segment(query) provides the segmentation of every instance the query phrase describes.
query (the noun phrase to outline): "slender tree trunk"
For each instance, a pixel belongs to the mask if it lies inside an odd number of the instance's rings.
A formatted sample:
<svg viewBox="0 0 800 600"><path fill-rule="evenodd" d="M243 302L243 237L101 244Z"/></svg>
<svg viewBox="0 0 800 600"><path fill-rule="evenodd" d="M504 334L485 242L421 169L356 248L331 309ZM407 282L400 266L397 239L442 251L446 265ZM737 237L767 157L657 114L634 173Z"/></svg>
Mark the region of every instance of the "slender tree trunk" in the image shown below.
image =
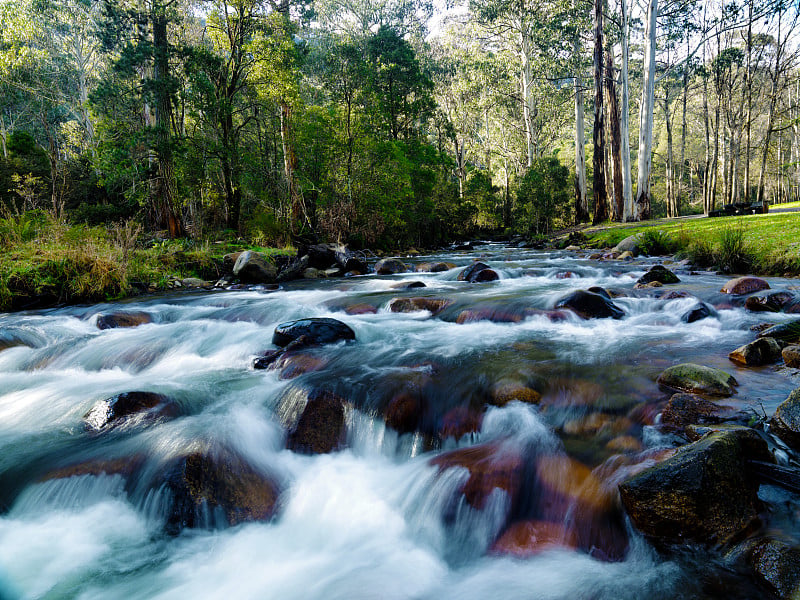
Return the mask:
<svg viewBox="0 0 800 600"><path fill-rule="evenodd" d="M650 177L652 165L652 149L654 102L656 34L658 8L658 0L648 0L642 95L640 110L640 125L638 155L638 169L636 203L636 214L637 220L650 220L651 212Z"/></svg>
<svg viewBox="0 0 800 600"><path fill-rule="evenodd" d="M603 5L602 0L594 0L594 19L595 23L594 40L594 67L595 101L593 136L593 193L595 208L593 223L597 224L608 219L608 206L606 192L604 161L604 120L603 91L604 85L603 70Z"/></svg>
<svg viewBox="0 0 800 600"><path fill-rule="evenodd" d="M629 17L627 9L627 0L621 0L621 34L622 56L621 74L622 82L622 100L620 112L620 128L622 169L623 217L624 222L633 221L636 217L635 207L633 202L629 124L629 78L628 74L629 58L628 40L629 36Z"/></svg>
<svg viewBox="0 0 800 600"><path fill-rule="evenodd" d="M587 191L584 121L584 110L583 83L580 74L580 48L579 37L576 33L573 56L575 63L575 72L574 79L575 91L574 95L575 99L575 191L576 195L575 210L575 219L577 223L588 222L590 217L589 213Z"/></svg>
<svg viewBox="0 0 800 600"><path fill-rule="evenodd" d="M532 67L530 63L531 50L530 46L531 44L530 35L526 27L523 26L521 34L521 62L522 66L521 77L521 88L522 96L524 129L525 135L527 155L527 167L529 168L533 165L534 153L533 127L530 100L532 76Z"/></svg>
<svg viewBox="0 0 800 600"><path fill-rule="evenodd" d="M300 219L302 211L296 188L295 177L295 173L297 161L291 137L291 107L287 101L282 100L280 104L280 122L281 142L284 161L284 174L287 191L287 201L282 212L285 218L289 219L293 226L296 221Z"/></svg>
<svg viewBox="0 0 800 600"><path fill-rule="evenodd" d="M678 190L679 200L683 193L686 177L685 160L685 153L687 133L687 107L689 80L689 74L690 68L688 60L683 69L682 119L681 124L681 136L680 155L678 179ZM689 37L687 32L687 57L689 53ZM689 181L691 179L691 168L688 172ZM691 200L691 194L687 199Z"/></svg>
<svg viewBox="0 0 800 600"><path fill-rule="evenodd" d="M669 92L666 91L663 101L663 105L667 137L667 153L665 166L667 217L672 218L679 216L679 211L677 197L675 192L674 171L673 146L673 142L672 121L670 113L669 98Z"/></svg>
<svg viewBox="0 0 800 600"><path fill-rule="evenodd" d="M7 133L4 115L0 111L0 143L2 146L3 157L7 159L8 158L7 141Z"/></svg>
<svg viewBox="0 0 800 600"><path fill-rule="evenodd" d="M608 100L609 128L611 147L611 170L613 181L614 205L614 219L620 221L624 220L624 204L622 162L622 146L619 108L617 100L614 63L613 65L613 53L608 51L606 61L606 74L605 78Z"/></svg>

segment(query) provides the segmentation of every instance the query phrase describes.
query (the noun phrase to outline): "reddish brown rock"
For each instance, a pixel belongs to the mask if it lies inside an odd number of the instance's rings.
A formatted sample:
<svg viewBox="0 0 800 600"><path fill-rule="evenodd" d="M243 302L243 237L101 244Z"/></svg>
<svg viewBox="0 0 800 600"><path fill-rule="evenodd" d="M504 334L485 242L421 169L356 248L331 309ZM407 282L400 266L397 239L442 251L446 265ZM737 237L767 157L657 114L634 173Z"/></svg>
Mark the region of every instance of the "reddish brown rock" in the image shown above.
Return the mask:
<svg viewBox="0 0 800 600"><path fill-rule="evenodd" d="M729 353L729 359L734 362L746 366L759 366L776 362L781 358L781 348L775 339L768 337L763 337L744 345Z"/></svg>
<svg viewBox="0 0 800 600"><path fill-rule="evenodd" d="M494 543L488 553L495 555L507 555L519 558L528 558L545 551L561 548L576 549L575 535L564 527L563 523L529 520L512 524Z"/></svg>
<svg viewBox="0 0 800 600"><path fill-rule="evenodd" d="M399 433L407 433L416 431L420 423L424 406L422 399L418 394L406 393L400 393L391 399L385 411L385 421L388 426L394 429Z"/></svg>
<svg viewBox="0 0 800 600"><path fill-rule="evenodd" d="M378 275L404 273L409 269L407 267L403 262L398 259L392 258L385 258L378 261L375 265L375 271Z"/></svg>
<svg viewBox="0 0 800 600"><path fill-rule="evenodd" d="M513 507L519 495L523 468L523 457L518 450L499 443L488 443L451 451L430 459L430 464L438 467L440 472L455 467L463 467L469 471L469 478L460 489L467 503L474 508L479 510L484 508L489 496L495 488L500 489L507 493Z"/></svg>
<svg viewBox="0 0 800 600"><path fill-rule="evenodd" d="M312 454L329 453L343 447L346 441L345 407L347 403L344 399L329 391L315 389L311 390L301 387L289 387L283 394L276 409L276 415L288 432L287 447L293 451Z"/></svg>
<svg viewBox="0 0 800 600"><path fill-rule="evenodd" d="M593 412L583 417L571 420L566 422L563 427L564 433L568 435L582 436L611 435L617 435L627 431L634 425L631 421L624 417L616 417L598 412Z"/></svg>
<svg viewBox="0 0 800 600"><path fill-rule="evenodd" d="M746 276L730 280L724 284L720 291L727 294L740 295L751 293L771 288L765 280L756 277Z"/></svg>
<svg viewBox="0 0 800 600"><path fill-rule="evenodd" d="M636 437L629 435L622 435L611 440L606 444L606 448L615 452L622 452L626 453L633 452L640 452L643 448L642 442Z"/></svg>
<svg viewBox="0 0 800 600"><path fill-rule="evenodd" d="M450 410L443 416L439 432L441 438L445 439L452 436L457 441L465 435L475 433L480 431L483 419L483 413L479 411L466 406L459 406Z"/></svg>
<svg viewBox="0 0 800 600"><path fill-rule="evenodd" d="M788 346L782 350L782 357L787 367L796 368L800 368L800 345L791 345L793 346Z"/></svg>
<svg viewBox="0 0 800 600"><path fill-rule="evenodd" d="M359 303L348 306L344 311L349 315L375 314L379 311L377 308L369 304L363 303Z"/></svg>
<svg viewBox="0 0 800 600"><path fill-rule="evenodd" d="M97 327L102 330L116 328L130 328L135 327L152 322L152 317L148 313L142 312L119 312L99 315L97 319Z"/></svg>
<svg viewBox="0 0 800 600"><path fill-rule="evenodd" d="M430 311L434 316L450 305L451 301L446 299L422 297L415 297L413 298L399 298L393 299L390 303L389 308L391 312L402 313L420 311Z"/></svg>
<svg viewBox="0 0 800 600"><path fill-rule="evenodd" d="M133 391L123 393L97 402L83 417L84 425L87 430L97 433L124 425L138 424L155 421L161 418L175 417L179 411L177 405L161 394L151 392Z"/></svg>
<svg viewBox="0 0 800 600"><path fill-rule="evenodd" d="M497 406L504 406L512 401L518 401L530 404L538 404L541 400L541 395L538 391L517 382L509 381L501 381L494 385L491 393L490 404Z"/></svg>
<svg viewBox="0 0 800 600"><path fill-rule="evenodd" d="M682 431L687 425L711 422L719 422L721 413L728 407L722 407L713 401L707 400L697 395L688 393L676 393L670 399L663 411L661 417L661 423L667 430Z"/></svg>
<svg viewBox="0 0 800 600"><path fill-rule="evenodd" d="M323 369L327 366L328 362L327 358L310 355L306 353L286 352L277 360L270 365L270 369L281 371L279 378L283 380L292 379L308 372L315 372Z"/></svg>

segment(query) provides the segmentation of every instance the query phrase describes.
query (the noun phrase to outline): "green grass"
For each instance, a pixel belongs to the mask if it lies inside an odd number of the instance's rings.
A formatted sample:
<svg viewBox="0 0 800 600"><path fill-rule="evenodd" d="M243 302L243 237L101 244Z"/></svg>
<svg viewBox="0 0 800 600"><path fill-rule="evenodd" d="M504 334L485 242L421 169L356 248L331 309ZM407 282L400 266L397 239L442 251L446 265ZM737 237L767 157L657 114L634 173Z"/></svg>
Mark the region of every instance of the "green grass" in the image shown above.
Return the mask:
<svg viewBox="0 0 800 600"><path fill-rule="evenodd" d="M714 266L728 270L741 272L745 270L755 273L776 275L791 274L800 274L800 213L772 213L774 214L708 218L662 220L639 225L623 224L607 224L600 229L590 228L585 231L591 247L610 247L627 237L637 233L656 230L670 236L678 253L683 253L691 258L704 258L700 262L709 266L708 261L719 261ZM740 255L724 257L724 253Z"/></svg>
<svg viewBox="0 0 800 600"><path fill-rule="evenodd" d="M773 204L769 206L772 208L781 208L779 209L788 208L800 208L800 201L795 202L786 203L778 204Z"/></svg>

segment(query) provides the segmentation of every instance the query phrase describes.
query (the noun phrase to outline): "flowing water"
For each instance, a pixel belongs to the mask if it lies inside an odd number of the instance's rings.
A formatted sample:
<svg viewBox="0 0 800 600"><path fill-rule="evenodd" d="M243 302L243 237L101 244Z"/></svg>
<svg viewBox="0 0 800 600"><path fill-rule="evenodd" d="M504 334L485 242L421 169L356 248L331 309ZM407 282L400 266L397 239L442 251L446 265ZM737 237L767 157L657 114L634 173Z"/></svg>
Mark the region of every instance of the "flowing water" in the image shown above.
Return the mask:
<svg viewBox="0 0 800 600"><path fill-rule="evenodd" d="M663 558L629 528L613 498L613 489L628 467L677 442L651 424L667 395L654 381L666 366L689 361L723 368L739 379L739 393L727 403L734 409L770 413L798 383L777 368L739 369L727 359L728 352L755 337L750 327L766 320L763 314L749 313L718 292L725 277L678 270L682 284L635 293L631 288L649 264L593 261L567 253L509 249L488 244L473 251L424 258L451 261L459 266L444 272L292 282L279 289L174 294L122 303L0 315L0 399L0 598L255 598L306 599L667 598L728 597L742 582L704 557ZM204 526L169 532L164 490L152 484L165 460L210 446L227 448L281 487L278 512L271 521L225 526L211 515ZM345 445L339 452L311 456L286 450L286 434L275 411L288 396L323 387L347 400ZM306 367L294 373L252 369L253 359L269 350L275 325L302 317L334 317L353 328L357 340L308 350ZM174 401L174 417L138 422L96 436L87 432L83 418L99 400L134 390L158 392ZM593 285L627 293L613 301L625 311L625 318L588 320L549 311L561 295ZM516 485L499 485L468 499L468 464L448 462L449 452L465 452L474 459L517 465ZM529 551L503 551L495 542L514 523L546 523L547 542ZM388 402L404 392L425 403L411 431L401 434L384 424ZM429 312L393 313L387 307L393 298L419 296L448 299L451 303L435 317ZM147 312L153 321L135 328L98 329L97 316L114 311ZM476 284L457 281L458 272L478 256L500 274L500 281ZM535 390L543 396L538 404L515 402L484 408L502 386ZM95 461L141 464L134 472L121 469L65 476L73 465ZM689 324L680 320L699 298L719 307L715 316ZM465 309L501 321L456 319ZM660 299L665 289L685 290L694 297ZM769 279L773 289L790 289L792 280ZM424 282L425 288L397 289L412 280ZM772 323L788 318L769 314Z"/></svg>

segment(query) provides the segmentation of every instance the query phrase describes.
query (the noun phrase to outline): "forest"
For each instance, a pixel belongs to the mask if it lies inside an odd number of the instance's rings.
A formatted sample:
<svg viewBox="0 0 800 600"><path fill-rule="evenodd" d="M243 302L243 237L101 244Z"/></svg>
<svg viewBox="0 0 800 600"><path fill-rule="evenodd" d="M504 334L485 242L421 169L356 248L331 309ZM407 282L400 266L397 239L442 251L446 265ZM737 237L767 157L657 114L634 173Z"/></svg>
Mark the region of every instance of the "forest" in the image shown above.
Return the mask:
<svg viewBox="0 0 800 600"><path fill-rule="evenodd" d="M0 6L0 197L4 219L39 211L70 224L107 225L134 222L165 237L203 239L242 236L264 246L287 244L298 238L338 241L356 248L422 248L476 235L523 235L532 239L582 221L635 221L712 211L734 203L781 203L800 199L800 71L798 67L798 5L781 0L755 1L629 0L479 0L446 5L425 0L88 0L3 0Z"/></svg>

